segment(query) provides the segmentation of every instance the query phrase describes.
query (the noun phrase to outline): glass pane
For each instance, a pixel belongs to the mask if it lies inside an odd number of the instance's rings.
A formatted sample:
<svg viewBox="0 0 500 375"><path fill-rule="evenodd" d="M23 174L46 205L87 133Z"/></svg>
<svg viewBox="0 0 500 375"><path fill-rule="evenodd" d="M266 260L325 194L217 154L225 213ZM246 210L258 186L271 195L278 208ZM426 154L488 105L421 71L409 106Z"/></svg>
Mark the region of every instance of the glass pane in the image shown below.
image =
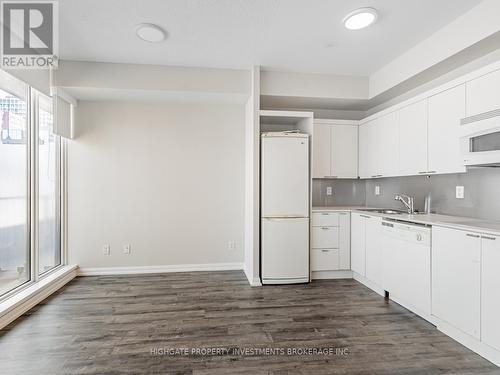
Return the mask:
<svg viewBox="0 0 500 375"><path fill-rule="evenodd" d="M471 152L481 152L496 151L500 150L500 132L496 132L494 133L488 134L472 138L471 139Z"/></svg>
<svg viewBox="0 0 500 375"><path fill-rule="evenodd" d="M53 122L52 99L39 94L38 127L38 133L39 137L38 148L38 158L39 172L38 176L39 192L39 205L38 209L39 215L39 247L39 272L43 273L61 264L60 217L59 180L60 160L59 137L53 134Z"/></svg>
<svg viewBox="0 0 500 375"><path fill-rule="evenodd" d="M30 263L28 233L28 171L27 167L28 155L28 142L27 109L25 98L19 98L0 89L1 138L0 143L0 295L1 295L30 280Z"/></svg>

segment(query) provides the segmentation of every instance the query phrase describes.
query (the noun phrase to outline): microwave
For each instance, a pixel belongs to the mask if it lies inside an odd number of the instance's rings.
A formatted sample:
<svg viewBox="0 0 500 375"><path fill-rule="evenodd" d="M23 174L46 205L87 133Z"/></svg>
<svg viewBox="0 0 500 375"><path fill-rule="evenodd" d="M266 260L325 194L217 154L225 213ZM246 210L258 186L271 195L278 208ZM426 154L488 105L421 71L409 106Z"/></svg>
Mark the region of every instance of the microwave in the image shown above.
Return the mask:
<svg viewBox="0 0 500 375"><path fill-rule="evenodd" d="M460 147L464 165L469 166L493 166L500 167L500 110L496 110L479 115L469 117L461 120L460 133Z"/></svg>

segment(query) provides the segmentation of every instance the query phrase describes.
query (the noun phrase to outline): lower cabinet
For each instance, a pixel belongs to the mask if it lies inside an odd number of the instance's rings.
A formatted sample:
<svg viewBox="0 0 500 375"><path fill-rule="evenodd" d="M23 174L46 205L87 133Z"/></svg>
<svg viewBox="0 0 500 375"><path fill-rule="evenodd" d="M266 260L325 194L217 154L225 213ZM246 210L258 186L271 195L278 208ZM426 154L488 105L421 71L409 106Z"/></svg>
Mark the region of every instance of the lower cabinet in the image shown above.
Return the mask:
<svg viewBox="0 0 500 375"><path fill-rule="evenodd" d="M481 287L481 235L464 231L438 227L433 227L432 234L432 314L443 321L476 338L480 339L480 309L481 301L480 297Z"/></svg>
<svg viewBox="0 0 500 375"><path fill-rule="evenodd" d="M382 267L382 259L380 242L381 236L381 218L379 217L356 213L352 213L351 226L351 267L354 272L369 279L379 285L381 285Z"/></svg>
<svg viewBox="0 0 500 375"><path fill-rule="evenodd" d="M481 235L482 255L481 288L481 341L499 351L500 351L500 323L499 325L500 312L500 237L488 235Z"/></svg>
<svg viewBox="0 0 500 375"><path fill-rule="evenodd" d="M365 219L366 221L365 239L366 247L366 278L380 286L382 285L382 269L383 265L382 258L383 260L381 243L382 233L382 228L381 224L382 220L380 217L369 217Z"/></svg>
<svg viewBox="0 0 500 375"><path fill-rule="evenodd" d="M359 275L366 276L366 218L369 218L369 216L357 213L352 213L351 216L351 269Z"/></svg>
<svg viewBox="0 0 500 375"><path fill-rule="evenodd" d="M350 212L345 212L325 211L323 212L314 212L312 216L312 231L310 258L311 271L325 271L350 270Z"/></svg>

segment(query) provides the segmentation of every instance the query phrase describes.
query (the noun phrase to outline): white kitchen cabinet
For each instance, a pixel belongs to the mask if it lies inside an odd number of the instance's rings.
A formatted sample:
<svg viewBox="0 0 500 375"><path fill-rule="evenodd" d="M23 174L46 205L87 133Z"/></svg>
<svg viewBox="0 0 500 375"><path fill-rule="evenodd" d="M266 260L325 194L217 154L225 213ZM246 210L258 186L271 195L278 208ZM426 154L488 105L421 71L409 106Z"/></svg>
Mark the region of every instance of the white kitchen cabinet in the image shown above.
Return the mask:
<svg viewBox="0 0 500 375"><path fill-rule="evenodd" d="M311 249L311 271L327 271L338 270L340 269L339 256L339 249L324 248L326 249Z"/></svg>
<svg viewBox="0 0 500 375"><path fill-rule="evenodd" d="M397 110L381 117L376 121L374 130L376 133L375 142L375 154L372 154L372 157L376 157L377 162L375 170L375 174L379 177L396 176L399 174L399 114Z"/></svg>
<svg viewBox="0 0 500 375"><path fill-rule="evenodd" d="M376 173L376 166L378 163L378 155L376 151L376 132L374 131L376 124L376 120L373 120L364 124L359 127L359 174L361 178L370 178L375 177Z"/></svg>
<svg viewBox="0 0 500 375"><path fill-rule="evenodd" d="M339 212L339 250L340 248L339 257L339 269L343 270L347 270L351 269L351 218L349 212Z"/></svg>
<svg viewBox="0 0 500 375"><path fill-rule="evenodd" d="M500 237L489 235L482 235L481 241L482 247L482 262L481 285L481 340L486 344L500 351L500 325L499 321L500 315L500 274L499 270L500 262Z"/></svg>
<svg viewBox="0 0 500 375"><path fill-rule="evenodd" d="M314 124L313 133L313 166L312 170L313 178L323 178L331 176L331 172L330 168L331 162L331 136L330 125L326 124Z"/></svg>
<svg viewBox="0 0 500 375"><path fill-rule="evenodd" d="M311 271L329 271L346 270L350 269L350 212L340 212L322 211L320 212L313 212L312 216L311 261Z"/></svg>
<svg viewBox="0 0 500 375"><path fill-rule="evenodd" d="M467 88L466 113L467 117L476 115L495 110L500 109L500 70L496 70L487 74L470 81L466 83Z"/></svg>
<svg viewBox="0 0 500 375"><path fill-rule="evenodd" d="M316 227L312 226L312 235L311 244L312 248L318 248L316 249L326 248L339 248L339 240L338 242L339 232L338 227L330 227L326 226Z"/></svg>
<svg viewBox="0 0 500 375"><path fill-rule="evenodd" d="M461 173L466 171L461 155L460 144L460 120L465 117L465 83L428 98L428 173Z"/></svg>
<svg viewBox="0 0 500 375"><path fill-rule="evenodd" d="M358 178L358 125L331 125L331 175L337 178Z"/></svg>
<svg viewBox="0 0 500 375"><path fill-rule="evenodd" d="M413 175L422 174L428 171L427 138L427 99L425 99L407 106L401 109L399 115L399 175Z"/></svg>
<svg viewBox="0 0 500 375"><path fill-rule="evenodd" d="M358 178L358 128L357 124L334 123L330 121L326 123L315 123L313 137L313 178Z"/></svg>
<svg viewBox="0 0 500 375"><path fill-rule="evenodd" d="M352 213L351 216L351 269L358 274L364 276L366 275L366 267L365 269L366 261L366 218L369 216L356 213Z"/></svg>
<svg viewBox="0 0 500 375"><path fill-rule="evenodd" d="M433 226L432 232L432 315L433 315L460 330L478 339L480 335L480 327L481 253L481 236L476 233Z"/></svg>
<svg viewBox="0 0 500 375"><path fill-rule="evenodd" d="M381 242L382 234L381 217L365 217L365 264L366 270L365 277L381 287L382 283L382 265L383 267L382 258L383 260Z"/></svg>

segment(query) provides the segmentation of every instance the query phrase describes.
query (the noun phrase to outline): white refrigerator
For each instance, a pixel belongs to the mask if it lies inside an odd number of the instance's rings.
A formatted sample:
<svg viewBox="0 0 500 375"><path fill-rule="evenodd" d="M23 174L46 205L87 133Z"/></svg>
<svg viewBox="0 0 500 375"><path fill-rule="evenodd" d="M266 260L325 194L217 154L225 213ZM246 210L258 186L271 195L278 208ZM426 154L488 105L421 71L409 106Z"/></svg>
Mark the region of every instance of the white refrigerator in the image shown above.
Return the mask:
<svg viewBox="0 0 500 375"><path fill-rule="evenodd" d="M285 284L309 282L309 222L310 200L309 149L309 135L305 134L289 132L271 132L262 134L261 139L261 275L263 284Z"/></svg>

